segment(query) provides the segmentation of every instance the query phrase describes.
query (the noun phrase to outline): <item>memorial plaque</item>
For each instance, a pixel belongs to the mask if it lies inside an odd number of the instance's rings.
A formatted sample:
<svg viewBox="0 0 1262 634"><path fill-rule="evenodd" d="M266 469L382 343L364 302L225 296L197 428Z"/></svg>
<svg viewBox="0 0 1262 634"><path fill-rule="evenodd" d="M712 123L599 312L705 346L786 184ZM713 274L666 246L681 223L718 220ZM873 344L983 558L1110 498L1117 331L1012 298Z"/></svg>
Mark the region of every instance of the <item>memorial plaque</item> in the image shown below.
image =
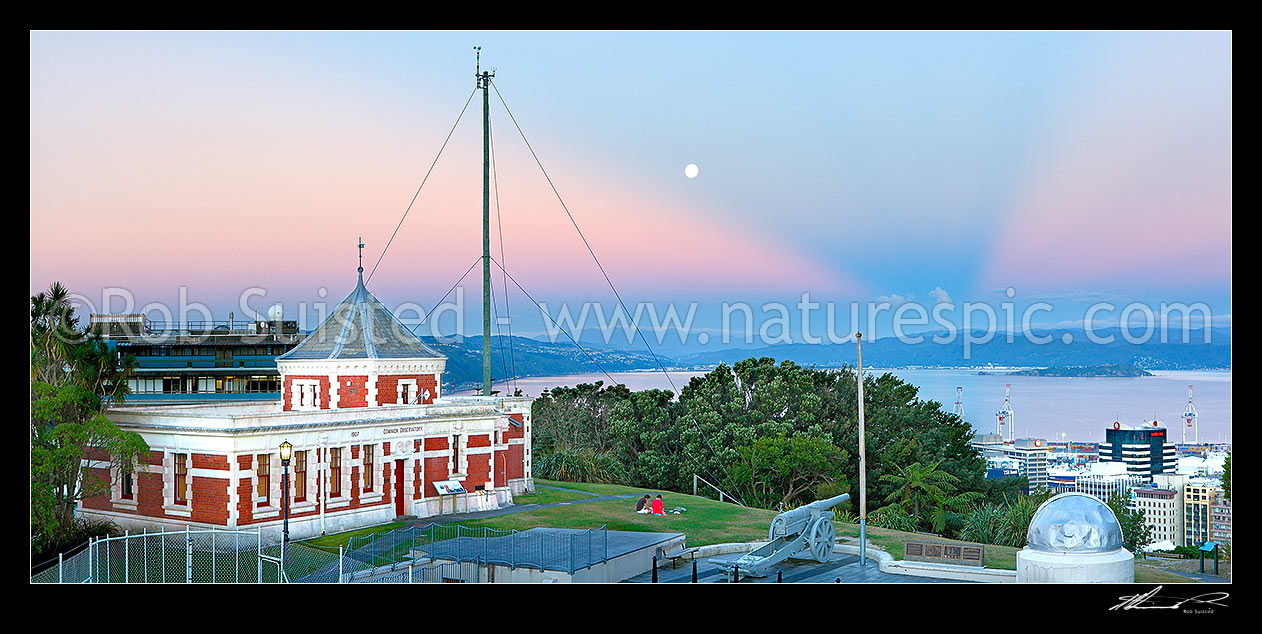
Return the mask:
<svg viewBox="0 0 1262 634"><path fill-rule="evenodd" d="M984 546L979 544L954 544L939 542L905 542L904 560L908 561L919 561L923 562L983 567Z"/></svg>

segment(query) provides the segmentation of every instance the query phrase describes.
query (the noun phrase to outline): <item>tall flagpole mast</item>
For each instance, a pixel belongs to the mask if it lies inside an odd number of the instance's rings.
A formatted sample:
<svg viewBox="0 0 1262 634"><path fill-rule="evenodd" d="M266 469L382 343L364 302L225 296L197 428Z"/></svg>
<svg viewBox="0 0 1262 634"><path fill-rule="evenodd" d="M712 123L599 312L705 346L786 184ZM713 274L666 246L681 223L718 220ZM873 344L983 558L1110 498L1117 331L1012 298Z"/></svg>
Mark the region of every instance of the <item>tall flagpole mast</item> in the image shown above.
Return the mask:
<svg viewBox="0 0 1262 634"><path fill-rule="evenodd" d="M855 336L856 340L858 360L857 372L858 394L859 446L859 463L860 509L859 513L860 527L860 566L866 566L866 466L865 433L863 378L861 346L861 333L856 332Z"/></svg>
<svg viewBox="0 0 1262 634"><path fill-rule="evenodd" d="M490 396L492 391L491 362L491 341L490 337L491 323L490 290L490 241L489 218L490 196L490 158L489 98L490 80L495 73L480 71L480 46L474 46L477 53L477 66L475 74L477 86L483 93L483 120L484 142L483 181L483 299L483 369L482 392L483 396Z"/></svg>

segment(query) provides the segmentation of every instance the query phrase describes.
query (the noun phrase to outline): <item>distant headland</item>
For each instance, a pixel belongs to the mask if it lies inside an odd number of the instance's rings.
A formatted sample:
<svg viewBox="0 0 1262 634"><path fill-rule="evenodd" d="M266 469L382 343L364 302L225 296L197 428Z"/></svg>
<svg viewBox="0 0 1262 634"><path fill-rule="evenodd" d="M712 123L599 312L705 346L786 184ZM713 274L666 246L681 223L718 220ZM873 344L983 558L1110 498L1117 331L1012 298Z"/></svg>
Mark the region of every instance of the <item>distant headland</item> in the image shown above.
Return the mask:
<svg viewBox="0 0 1262 634"><path fill-rule="evenodd" d="M1107 364L1095 366L1070 366L1039 368L1023 370L1010 373L1011 375L1024 376L1059 377L1136 377L1153 376L1153 374L1133 364Z"/></svg>

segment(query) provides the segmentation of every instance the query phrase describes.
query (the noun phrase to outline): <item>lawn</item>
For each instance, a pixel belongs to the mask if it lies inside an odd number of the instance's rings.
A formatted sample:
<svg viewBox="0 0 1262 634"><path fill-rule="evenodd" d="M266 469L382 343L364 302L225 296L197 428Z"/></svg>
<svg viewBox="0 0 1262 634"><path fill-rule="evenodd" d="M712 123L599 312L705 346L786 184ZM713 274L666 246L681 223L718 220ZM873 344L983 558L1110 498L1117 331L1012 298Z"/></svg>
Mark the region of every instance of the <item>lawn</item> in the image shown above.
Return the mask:
<svg viewBox="0 0 1262 634"><path fill-rule="evenodd" d="M1137 583L1200 583L1199 581L1186 577L1152 566L1141 560L1136 562L1135 569L1135 577L1134 581Z"/></svg>
<svg viewBox="0 0 1262 634"><path fill-rule="evenodd" d="M536 479L536 483L607 495L661 493L667 509L683 506L687 511L679 515L654 516L634 513L635 498L628 498L534 509L492 518L460 522L465 527L525 530L538 527L592 529L605 525L610 530L653 532L679 532L687 535L687 544L691 547L723 543L765 540L775 511L743 507L730 503L721 503L708 498L666 491L652 491L618 485L560 482ZM923 534L904 532L868 526L868 541L901 561L906 541L937 541L955 543L967 543ZM386 532L404 524L392 523L306 541L307 545L335 552L339 544L345 545L351 537ZM983 563L986 568L1015 570L1018 548L986 544L984 548ZM1136 561L1135 581L1142 583L1186 583L1194 580ZM516 502L530 504L576 500L590 497L582 494L539 488L535 494L515 496ZM836 523L837 535L856 545L859 532L858 524Z"/></svg>
<svg viewBox="0 0 1262 634"><path fill-rule="evenodd" d="M583 493L572 491L561 491L553 489L537 488L535 493L530 494L514 495L514 505L542 504L573 501L583 499L588 499L592 496Z"/></svg>
<svg viewBox="0 0 1262 634"><path fill-rule="evenodd" d="M310 547L328 552L337 553L339 546L346 546L353 537L360 537L377 533L385 533L400 527L406 526L406 522L394 522L351 531L328 535L298 542Z"/></svg>
<svg viewBox="0 0 1262 634"><path fill-rule="evenodd" d="M634 513L635 498L628 498L545 508L492 518L462 522L463 526L524 530L537 527L588 529L607 525L609 530L653 532L681 532L687 534L687 545L694 546L730 542L742 542L766 538L770 521L777 514L773 511L747 508L690 495L662 492L666 508L683 507L688 510L679 515L654 516ZM574 487L606 494L640 493L647 492L615 485L594 485L582 484ZM547 483L557 486L572 486L572 483Z"/></svg>

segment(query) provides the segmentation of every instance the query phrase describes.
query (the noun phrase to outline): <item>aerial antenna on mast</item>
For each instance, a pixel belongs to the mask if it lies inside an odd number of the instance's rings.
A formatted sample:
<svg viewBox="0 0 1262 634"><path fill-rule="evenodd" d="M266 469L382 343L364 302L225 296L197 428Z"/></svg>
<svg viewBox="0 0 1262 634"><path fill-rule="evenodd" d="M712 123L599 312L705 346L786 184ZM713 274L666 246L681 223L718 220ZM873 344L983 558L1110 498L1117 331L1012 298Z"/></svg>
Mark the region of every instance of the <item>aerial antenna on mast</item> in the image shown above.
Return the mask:
<svg viewBox="0 0 1262 634"><path fill-rule="evenodd" d="M1188 401L1183 415L1185 422L1183 429L1183 440L1186 444L1186 437L1187 429L1194 427L1195 443L1199 444L1199 416L1193 402L1193 385L1188 385Z"/></svg>
<svg viewBox="0 0 1262 634"><path fill-rule="evenodd" d="M490 241L489 216L491 190L490 185L490 141L489 100L490 81L495 71L488 72L480 71L480 46L474 46L476 57L476 72L477 86L483 93L483 228L482 239L483 249L483 334L482 338L483 350L482 360L483 366L482 396L492 396L491 351L491 314L490 295L491 291L490 266Z"/></svg>

